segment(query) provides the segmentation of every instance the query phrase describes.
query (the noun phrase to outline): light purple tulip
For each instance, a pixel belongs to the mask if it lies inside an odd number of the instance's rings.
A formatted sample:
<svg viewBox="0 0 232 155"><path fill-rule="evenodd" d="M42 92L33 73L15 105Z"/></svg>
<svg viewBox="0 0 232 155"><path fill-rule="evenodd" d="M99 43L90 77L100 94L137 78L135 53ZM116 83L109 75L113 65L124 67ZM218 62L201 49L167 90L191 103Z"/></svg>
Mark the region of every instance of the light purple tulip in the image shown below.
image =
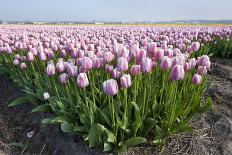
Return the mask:
<svg viewBox="0 0 232 155"><path fill-rule="evenodd" d="M211 64L209 57L206 55L202 55L204 56L198 57L197 64L199 66L206 66L208 70L210 68Z"/></svg>
<svg viewBox="0 0 232 155"><path fill-rule="evenodd" d="M196 52L197 51L200 49L200 43L198 42L192 42L191 47L192 51Z"/></svg>
<svg viewBox="0 0 232 155"><path fill-rule="evenodd" d="M131 78L130 74L123 74L121 78L120 79L120 85L121 89L129 88L131 85Z"/></svg>
<svg viewBox="0 0 232 155"><path fill-rule="evenodd" d="M199 66L197 72L200 76L201 75L207 74L207 67L205 66Z"/></svg>
<svg viewBox="0 0 232 155"><path fill-rule="evenodd" d="M19 61L18 59L15 59L13 62L14 65L17 66L18 66L20 62Z"/></svg>
<svg viewBox="0 0 232 155"><path fill-rule="evenodd" d="M201 75L197 74L194 74L193 78L192 79L192 83L195 85L199 85L201 83L202 79Z"/></svg>
<svg viewBox="0 0 232 155"><path fill-rule="evenodd" d="M109 79L109 80L103 82L103 91L106 95L113 96L117 94L118 90L118 86L117 81L113 79Z"/></svg>
<svg viewBox="0 0 232 155"><path fill-rule="evenodd" d="M161 61L160 66L161 69L166 70L170 69L172 66L172 62L171 58L167 57L169 56L164 56Z"/></svg>
<svg viewBox="0 0 232 155"><path fill-rule="evenodd" d="M81 60L81 64L80 64L83 69L88 70L92 68L93 67L93 63L91 58L87 57L83 57Z"/></svg>
<svg viewBox="0 0 232 155"><path fill-rule="evenodd" d="M180 65L175 65L172 69L171 73L170 78L172 81L183 80L184 78L185 72L184 71L184 67Z"/></svg>
<svg viewBox="0 0 232 155"><path fill-rule="evenodd" d="M128 62L126 58L122 57L120 57L119 59L118 57L117 64L117 70L123 72L128 70Z"/></svg>
<svg viewBox="0 0 232 155"><path fill-rule="evenodd" d="M20 65L20 69L23 70L24 70L28 67L27 66L25 63L21 63Z"/></svg>
<svg viewBox="0 0 232 155"><path fill-rule="evenodd" d="M55 65L52 63L50 63L47 65L46 72L48 76L52 76L55 75Z"/></svg>
<svg viewBox="0 0 232 155"><path fill-rule="evenodd" d="M144 73L148 73L152 71L153 67L153 63L151 59L147 57L148 58L143 58L141 64L141 71Z"/></svg>
<svg viewBox="0 0 232 155"><path fill-rule="evenodd" d="M132 65L131 69L130 70L130 74L134 76L135 76L141 73L141 69L140 65Z"/></svg>
<svg viewBox="0 0 232 155"><path fill-rule="evenodd" d="M64 73L63 72L60 76L59 74L59 82L64 85L68 82L69 76L68 78L68 74Z"/></svg>
<svg viewBox="0 0 232 155"><path fill-rule="evenodd" d="M27 60L30 62L34 61L34 56L32 52L28 52L27 55Z"/></svg>
<svg viewBox="0 0 232 155"><path fill-rule="evenodd" d="M88 78L86 73L80 73L77 78L77 84L80 88L84 88L88 86L89 84Z"/></svg>
<svg viewBox="0 0 232 155"><path fill-rule="evenodd" d="M156 60L161 60L163 58L164 54L164 49L160 48L159 48L155 55Z"/></svg>

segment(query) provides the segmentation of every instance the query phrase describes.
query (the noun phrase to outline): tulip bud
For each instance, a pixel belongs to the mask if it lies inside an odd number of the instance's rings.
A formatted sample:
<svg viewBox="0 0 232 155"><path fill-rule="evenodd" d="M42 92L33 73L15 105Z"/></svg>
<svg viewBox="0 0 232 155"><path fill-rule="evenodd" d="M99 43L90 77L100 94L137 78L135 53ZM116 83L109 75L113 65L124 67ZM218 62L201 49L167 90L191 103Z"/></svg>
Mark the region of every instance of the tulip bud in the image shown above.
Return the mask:
<svg viewBox="0 0 232 155"><path fill-rule="evenodd" d="M170 78L172 81L181 80L185 79L184 78L184 74L185 74L183 66L179 65L175 65L172 69L171 73Z"/></svg>
<svg viewBox="0 0 232 155"><path fill-rule="evenodd" d="M117 64L117 70L123 72L123 71L127 71L128 69L128 62L126 58L122 57L120 57L119 59L118 57Z"/></svg>
<svg viewBox="0 0 232 155"><path fill-rule="evenodd" d="M193 78L192 79L192 83L195 85L199 85L201 83L202 79L201 75L197 74L194 74Z"/></svg>
<svg viewBox="0 0 232 155"><path fill-rule="evenodd" d="M50 94L47 92L46 91L43 95L45 101L46 100L50 99Z"/></svg>
<svg viewBox="0 0 232 155"><path fill-rule="evenodd" d="M131 76L129 74L125 74L121 76L123 77L120 78L120 83L121 89L129 88L131 85Z"/></svg>
<svg viewBox="0 0 232 155"><path fill-rule="evenodd" d="M86 74L87 73L80 73L77 78L77 84L80 88L84 88L88 86L89 84L88 78Z"/></svg>
<svg viewBox="0 0 232 155"><path fill-rule="evenodd" d="M131 69L130 70L131 75L135 76L139 74L140 72L141 74L141 70L140 65L132 65Z"/></svg>
<svg viewBox="0 0 232 155"><path fill-rule="evenodd" d="M106 95L113 96L117 94L118 90L118 85L116 80L112 79L108 80L103 82L103 91Z"/></svg>

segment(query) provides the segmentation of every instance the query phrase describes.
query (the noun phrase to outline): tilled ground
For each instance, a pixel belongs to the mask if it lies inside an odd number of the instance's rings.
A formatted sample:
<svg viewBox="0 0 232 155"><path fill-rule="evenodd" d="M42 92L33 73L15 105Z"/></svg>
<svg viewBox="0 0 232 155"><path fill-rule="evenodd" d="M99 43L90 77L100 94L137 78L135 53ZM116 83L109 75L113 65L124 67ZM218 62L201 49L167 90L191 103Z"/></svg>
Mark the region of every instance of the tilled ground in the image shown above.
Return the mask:
<svg viewBox="0 0 232 155"><path fill-rule="evenodd" d="M195 129L193 133L180 134L172 136L168 141L166 145L161 148L146 145L129 149L128 151L122 154L194 154L198 155L209 154L214 154L216 155L221 154L228 155L232 154L232 60L226 60L216 58L218 59L212 59L213 64L212 66L212 70L209 74L209 79L211 85L208 91L207 95L212 97L214 104L214 109L204 114L202 114L190 123ZM13 84L13 82L5 77L0 77L0 154L60 154L104 154L98 149L88 149L83 140L77 136L62 133L58 127L41 128L40 123L43 118L48 116L40 113L30 113L31 105L24 105L12 108L8 108L7 106L10 102L18 97L23 95L23 92ZM27 134L32 131L34 132L32 138L27 138Z"/></svg>

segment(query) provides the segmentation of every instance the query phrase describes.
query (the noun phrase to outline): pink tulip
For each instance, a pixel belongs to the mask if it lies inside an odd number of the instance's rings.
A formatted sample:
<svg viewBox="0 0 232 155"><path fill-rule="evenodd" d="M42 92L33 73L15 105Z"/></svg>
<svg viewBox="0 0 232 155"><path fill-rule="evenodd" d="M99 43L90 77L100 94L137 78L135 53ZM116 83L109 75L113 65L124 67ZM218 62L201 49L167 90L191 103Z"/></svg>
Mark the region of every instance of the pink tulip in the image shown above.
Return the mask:
<svg viewBox="0 0 232 155"><path fill-rule="evenodd" d="M198 57L197 64L199 66L206 66L208 70L210 68L211 64L209 57L206 55L202 55L204 56Z"/></svg>
<svg viewBox="0 0 232 155"><path fill-rule="evenodd" d="M197 72L200 76L201 75L207 74L207 70L206 66L199 66Z"/></svg>
<svg viewBox="0 0 232 155"><path fill-rule="evenodd" d="M193 78L192 79L192 83L195 85L199 85L201 83L202 79L201 75L197 74L194 74Z"/></svg>
<svg viewBox="0 0 232 155"><path fill-rule="evenodd" d="M151 72L153 67L153 63L151 59L149 58L143 58L141 64L141 69L143 73L147 73Z"/></svg>
<svg viewBox="0 0 232 155"><path fill-rule="evenodd" d="M80 88L84 88L88 86L89 84L88 78L86 74L87 73L80 73L77 78L77 84Z"/></svg>
<svg viewBox="0 0 232 155"><path fill-rule="evenodd" d="M81 64L80 64L83 69L88 70L92 68L93 64L92 59L91 59L88 57L83 57L81 60Z"/></svg>
<svg viewBox="0 0 232 155"><path fill-rule="evenodd" d="M129 88L131 85L131 76L129 74L125 74L121 76L123 77L120 78L120 83L121 89Z"/></svg>
<svg viewBox="0 0 232 155"><path fill-rule="evenodd" d="M106 64L105 67L105 71L108 73L112 73L113 69L113 66L111 65Z"/></svg>
<svg viewBox="0 0 232 155"><path fill-rule="evenodd" d="M189 70L191 68L190 63L186 62L185 61L184 68L185 72Z"/></svg>
<svg viewBox="0 0 232 155"><path fill-rule="evenodd" d="M191 45L191 47L192 51L196 52L197 51L200 49L200 43L198 42L193 42Z"/></svg>
<svg viewBox="0 0 232 155"><path fill-rule="evenodd" d="M108 80L103 82L103 91L106 95L113 96L117 94L118 90L118 85L116 80L112 79Z"/></svg>
<svg viewBox="0 0 232 155"><path fill-rule="evenodd" d="M122 73L117 70L118 69L113 69L111 72L113 78L120 78L122 74Z"/></svg>
<svg viewBox="0 0 232 155"><path fill-rule="evenodd" d="M92 62L93 60L93 68L97 69L101 67L102 63L101 64L101 59L97 58L93 58Z"/></svg>
<svg viewBox="0 0 232 155"><path fill-rule="evenodd" d="M69 78L68 75L69 74L63 73L60 75L59 76L59 82L64 85L65 84L67 83Z"/></svg>
<svg viewBox="0 0 232 155"><path fill-rule="evenodd" d="M185 72L184 71L184 67L180 65L175 65L172 69L171 73L170 78L172 81L181 80L185 79L184 78Z"/></svg>
<svg viewBox="0 0 232 155"><path fill-rule="evenodd" d="M47 57L45 53L44 52L40 52L42 53L39 53L39 57L41 61L46 61L47 59Z"/></svg>
<svg viewBox="0 0 232 155"><path fill-rule="evenodd" d="M164 49L159 48L155 55L156 60L161 60L163 58L164 54Z"/></svg>
<svg viewBox="0 0 232 155"><path fill-rule="evenodd" d="M120 57L119 59L118 57L117 64L117 70L123 72L128 70L128 62L126 58L122 57Z"/></svg>
<svg viewBox="0 0 232 155"><path fill-rule="evenodd" d="M62 73L65 69L64 63L62 62L58 62L56 65L56 70L59 72L57 73Z"/></svg>
<svg viewBox="0 0 232 155"><path fill-rule="evenodd" d="M25 63L21 63L20 65L20 69L23 70L27 68L27 65Z"/></svg>
<svg viewBox="0 0 232 155"><path fill-rule="evenodd" d="M161 69L166 70L167 70L172 67L172 61L168 56L164 56L161 61L160 66Z"/></svg>
<svg viewBox="0 0 232 155"><path fill-rule="evenodd" d="M135 76L139 74L140 72L141 74L141 69L140 65L132 65L131 69L130 70L131 75Z"/></svg>
<svg viewBox="0 0 232 155"><path fill-rule="evenodd" d="M27 55L27 60L30 62L34 61L34 56L32 52L28 52Z"/></svg>
<svg viewBox="0 0 232 155"><path fill-rule="evenodd" d="M50 63L47 65L46 72L48 76L52 76L55 75L55 67L53 63Z"/></svg>
<svg viewBox="0 0 232 155"><path fill-rule="evenodd" d="M18 59L15 59L13 62L14 65L17 66L18 66L20 62L19 61Z"/></svg>

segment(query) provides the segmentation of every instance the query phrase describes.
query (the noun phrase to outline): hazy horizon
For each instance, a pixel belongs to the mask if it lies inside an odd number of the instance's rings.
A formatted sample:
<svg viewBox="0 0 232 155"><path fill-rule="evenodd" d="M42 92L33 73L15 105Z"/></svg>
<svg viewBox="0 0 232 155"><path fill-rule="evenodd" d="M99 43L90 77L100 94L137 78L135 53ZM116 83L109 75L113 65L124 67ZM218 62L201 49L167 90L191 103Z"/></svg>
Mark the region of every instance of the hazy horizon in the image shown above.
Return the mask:
<svg viewBox="0 0 232 155"><path fill-rule="evenodd" d="M174 0L169 2L168 0L159 1L151 0L142 0L144 1L136 0L119 0L115 1L105 0L92 1L88 0L83 1L77 0L68 0L64 1L60 0L42 0L38 1L26 0L22 0L18 1L14 0L9 0L5 1L1 0L0 20L9 21L76 21L80 21L87 22L94 21L131 22L153 21L156 22L168 21L185 20L225 20L232 19L232 9L230 8L232 5L232 0L223 0L219 1L213 0L197 0L193 1L187 0Z"/></svg>

